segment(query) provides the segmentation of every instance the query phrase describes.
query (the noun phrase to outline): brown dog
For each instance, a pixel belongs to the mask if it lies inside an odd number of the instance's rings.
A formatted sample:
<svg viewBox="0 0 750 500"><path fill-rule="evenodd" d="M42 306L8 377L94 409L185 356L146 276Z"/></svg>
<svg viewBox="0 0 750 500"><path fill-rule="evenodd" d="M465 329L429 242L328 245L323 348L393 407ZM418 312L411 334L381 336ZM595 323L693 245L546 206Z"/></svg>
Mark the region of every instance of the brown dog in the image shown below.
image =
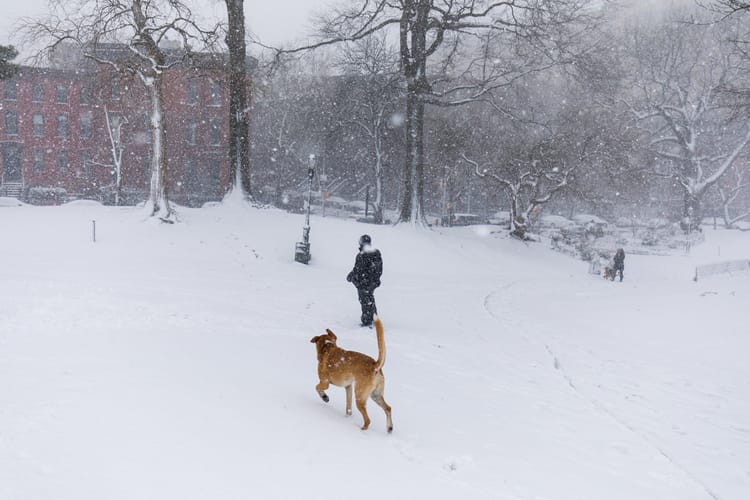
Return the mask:
<svg viewBox="0 0 750 500"><path fill-rule="evenodd" d="M616 273L616 272L612 266L609 265L604 268L603 278L606 279L610 280L614 280Z"/></svg>
<svg viewBox="0 0 750 500"><path fill-rule="evenodd" d="M325 403L330 400L325 392L330 384L346 387L346 414L351 416L352 385L354 385L355 398L357 407L364 419L362 430L368 429L370 422L366 409L367 398L371 397L385 412L387 420L387 429L389 433L394 429L391 416L391 408L385 401L383 397L384 385L384 376L382 370L386 354L382 323L376 315L373 321L376 329L379 354L377 361L366 355L358 352L344 350L336 346L337 337L330 329L326 329L326 334L312 338L311 342L316 344L318 363L318 374L320 381L316 386L316 390Z"/></svg>

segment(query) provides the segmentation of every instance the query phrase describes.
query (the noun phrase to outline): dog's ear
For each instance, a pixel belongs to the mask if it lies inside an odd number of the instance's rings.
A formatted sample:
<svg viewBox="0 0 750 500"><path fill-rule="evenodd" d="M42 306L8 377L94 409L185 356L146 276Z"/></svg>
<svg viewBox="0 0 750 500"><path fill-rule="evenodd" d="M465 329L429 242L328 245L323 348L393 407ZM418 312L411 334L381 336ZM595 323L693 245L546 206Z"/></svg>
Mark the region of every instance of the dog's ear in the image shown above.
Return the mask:
<svg viewBox="0 0 750 500"><path fill-rule="evenodd" d="M320 336L316 336L314 337L309 341L312 343L317 343L318 339L319 341Z"/></svg>
<svg viewBox="0 0 750 500"><path fill-rule="evenodd" d="M326 332L335 340L337 339L336 335L329 329L326 329Z"/></svg>

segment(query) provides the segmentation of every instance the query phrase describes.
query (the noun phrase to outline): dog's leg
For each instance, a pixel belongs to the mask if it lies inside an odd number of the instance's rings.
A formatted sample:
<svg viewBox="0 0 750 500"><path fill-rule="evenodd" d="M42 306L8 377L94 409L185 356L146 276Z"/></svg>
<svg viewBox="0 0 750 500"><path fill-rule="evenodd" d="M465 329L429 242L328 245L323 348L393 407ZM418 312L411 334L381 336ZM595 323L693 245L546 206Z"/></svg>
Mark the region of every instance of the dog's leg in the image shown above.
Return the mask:
<svg viewBox="0 0 750 500"><path fill-rule="evenodd" d="M386 402L383 397L384 383L382 379L376 390L371 394L371 398L384 410L387 420L387 432L391 433L393 429L393 426L391 414L391 408Z"/></svg>
<svg viewBox="0 0 750 500"><path fill-rule="evenodd" d="M362 415L364 420L363 427L362 425L361 430L367 430L370 424L370 420L366 410L366 397L363 401L357 398L356 403L358 409Z"/></svg>
<svg viewBox="0 0 750 500"><path fill-rule="evenodd" d="M382 394L377 394L373 393L371 397L384 411L386 415L387 421L387 430L390 434L393 430L393 426L391 414L391 408L385 401Z"/></svg>
<svg viewBox="0 0 750 500"><path fill-rule="evenodd" d="M351 416L352 412L352 386L351 384L345 387L346 393L346 414L347 416Z"/></svg>
<svg viewBox="0 0 750 500"><path fill-rule="evenodd" d="M359 384L355 388L355 396L356 404L358 409L362 415L364 422L361 428L363 430L367 430L370 424L370 420L366 408L366 403L369 396L368 392L364 388L363 390Z"/></svg>
<svg viewBox="0 0 750 500"><path fill-rule="evenodd" d="M329 398L325 392L324 391L329 387L329 383L322 380L321 380L319 384L316 385L316 390L323 401L327 403L329 402Z"/></svg>

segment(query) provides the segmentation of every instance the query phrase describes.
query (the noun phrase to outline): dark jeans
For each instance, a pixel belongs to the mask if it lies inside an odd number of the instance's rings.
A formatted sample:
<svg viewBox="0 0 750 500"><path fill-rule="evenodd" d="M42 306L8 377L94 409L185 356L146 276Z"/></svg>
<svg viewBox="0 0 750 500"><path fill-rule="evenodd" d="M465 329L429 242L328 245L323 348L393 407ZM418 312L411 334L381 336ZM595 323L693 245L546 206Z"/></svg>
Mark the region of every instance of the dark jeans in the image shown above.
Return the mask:
<svg viewBox="0 0 750 500"><path fill-rule="evenodd" d="M361 322L364 325L371 325L373 321L373 315L377 313L377 310L374 297L374 289L358 288L358 296L362 311Z"/></svg>
<svg viewBox="0 0 750 500"><path fill-rule="evenodd" d="M620 277L619 281L622 281L623 279L624 267L618 267L616 266L614 270L614 273L612 277L612 281L614 281L614 279L618 272L619 272Z"/></svg>

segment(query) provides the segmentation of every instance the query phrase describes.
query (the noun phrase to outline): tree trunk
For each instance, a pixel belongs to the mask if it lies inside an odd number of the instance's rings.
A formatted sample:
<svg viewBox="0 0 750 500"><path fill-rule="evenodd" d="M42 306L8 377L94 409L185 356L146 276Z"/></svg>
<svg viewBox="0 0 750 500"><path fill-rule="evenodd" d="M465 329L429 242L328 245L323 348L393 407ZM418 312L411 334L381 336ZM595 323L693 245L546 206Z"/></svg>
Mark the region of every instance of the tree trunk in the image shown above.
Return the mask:
<svg viewBox="0 0 750 500"><path fill-rule="evenodd" d="M229 159L230 189L241 189L244 198L249 197L251 192L249 168L249 115L248 108L245 30L244 7L244 0L225 0L228 18L228 29L226 39L229 55L229 88L230 96L229 139Z"/></svg>
<svg viewBox="0 0 750 500"><path fill-rule="evenodd" d="M686 189L684 194L683 219L682 229L687 232L694 231L699 229L702 221L702 212L701 201L702 193L696 192Z"/></svg>
<svg viewBox="0 0 750 500"><path fill-rule="evenodd" d="M166 221L173 215L168 199L167 186L166 128L163 111L162 79L158 73L147 84L147 88L151 102L151 128L153 151L151 161L151 173L150 192L151 216L155 215Z"/></svg>
<svg viewBox="0 0 750 500"><path fill-rule="evenodd" d="M510 234L523 240L526 236L527 224L522 213L520 196L518 192L511 188L509 192L510 202Z"/></svg>
<svg viewBox="0 0 750 500"><path fill-rule="evenodd" d="M414 147L415 138L414 123L415 120L414 115L415 100L413 89L407 89L405 129L406 130L405 145L406 152L403 172L403 185L399 218L399 222L407 222L411 220L413 207L412 205L413 195L413 180L415 148Z"/></svg>
<svg viewBox="0 0 750 500"><path fill-rule="evenodd" d="M115 206L120 206L122 190L122 155L123 151L122 130L122 120L115 124L112 123L107 106L104 106L105 119L110 140L111 151L112 155L115 172ZM116 130L112 129L116 126Z"/></svg>
<svg viewBox="0 0 750 500"><path fill-rule="evenodd" d="M729 213L729 204L725 202L722 205L722 214L726 230L727 229L732 229L734 223Z"/></svg>
<svg viewBox="0 0 750 500"><path fill-rule="evenodd" d="M424 102L421 95L417 97L414 129L415 127L415 152L413 172L414 172L414 182L416 186L412 202L413 207L412 218L412 223L425 223L425 216L423 207L424 195Z"/></svg>
<svg viewBox="0 0 750 500"><path fill-rule="evenodd" d="M406 139L406 158L404 168L404 187L399 222L405 222L424 223L423 201L424 183L423 175L424 169L424 103L417 91L410 89L407 96Z"/></svg>
<svg viewBox="0 0 750 500"><path fill-rule="evenodd" d="M406 123L406 156L404 170L404 186L399 221L426 224L423 208L424 176L424 94L430 90L426 72L427 52L427 37L431 0L408 0L402 12L400 40L401 61L407 84Z"/></svg>
<svg viewBox="0 0 750 500"><path fill-rule="evenodd" d="M120 206L122 194L122 185L121 162L121 158L119 163L116 167L116 171L115 194L115 205Z"/></svg>
<svg viewBox="0 0 750 500"><path fill-rule="evenodd" d="M382 145L380 129L380 122L378 121L375 125L374 131L375 135L375 152L376 156L375 171L375 187L374 218L374 222L377 224L383 224L383 197L382 188L383 162Z"/></svg>

